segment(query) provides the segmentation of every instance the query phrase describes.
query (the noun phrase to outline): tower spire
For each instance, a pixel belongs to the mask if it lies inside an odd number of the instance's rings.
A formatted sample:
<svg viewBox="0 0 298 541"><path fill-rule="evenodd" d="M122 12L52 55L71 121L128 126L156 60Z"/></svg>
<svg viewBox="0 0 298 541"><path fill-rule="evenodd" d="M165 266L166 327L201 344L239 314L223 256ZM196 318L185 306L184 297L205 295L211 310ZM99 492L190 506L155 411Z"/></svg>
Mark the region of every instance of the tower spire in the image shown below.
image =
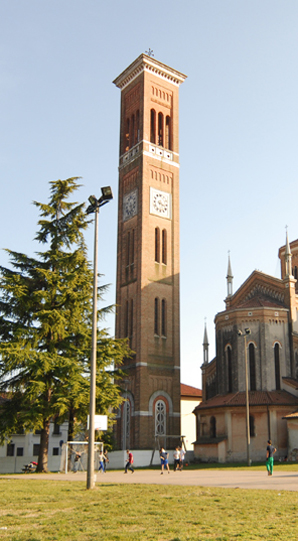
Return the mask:
<svg viewBox="0 0 298 541"><path fill-rule="evenodd" d="M206 319L205 317L204 331L203 344L203 360L204 364L208 364L209 360L209 346L207 330Z"/></svg>
<svg viewBox="0 0 298 541"><path fill-rule="evenodd" d="M227 297L228 297L232 296L233 292L233 278L231 266L230 255L230 251L228 251L228 266L226 280L227 278Z"/></svg>

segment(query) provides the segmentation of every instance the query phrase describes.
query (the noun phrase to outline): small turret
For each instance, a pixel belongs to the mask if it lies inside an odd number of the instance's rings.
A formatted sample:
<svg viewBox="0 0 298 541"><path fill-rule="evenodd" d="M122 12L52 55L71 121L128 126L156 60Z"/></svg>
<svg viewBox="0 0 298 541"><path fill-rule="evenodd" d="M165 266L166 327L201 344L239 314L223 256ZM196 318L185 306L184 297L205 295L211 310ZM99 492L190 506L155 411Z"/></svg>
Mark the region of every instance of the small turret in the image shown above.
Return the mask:
<svg viewBox="0 0 298 541"><path fill-rule="evenodd" d="M290 248L290 246L288 238L288 230L286 233L286 238L285 257L285 273L286 277L292 276L292 256Z"/></svg>

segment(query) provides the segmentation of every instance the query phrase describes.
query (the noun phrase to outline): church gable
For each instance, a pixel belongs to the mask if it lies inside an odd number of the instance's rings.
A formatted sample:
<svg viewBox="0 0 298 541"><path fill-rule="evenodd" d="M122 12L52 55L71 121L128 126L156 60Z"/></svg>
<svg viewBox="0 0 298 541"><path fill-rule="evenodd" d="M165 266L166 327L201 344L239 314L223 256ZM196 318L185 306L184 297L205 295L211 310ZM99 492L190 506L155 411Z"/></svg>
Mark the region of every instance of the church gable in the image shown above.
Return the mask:
<svg viewBox="0 0 298 541"><path fill-rule="evenodd" d="M286 308L284 293L284 287L282 281L273 277L264 274L255 270L233 296L230 300L229 309L242 308L265 307L272 308Z"/></svg>

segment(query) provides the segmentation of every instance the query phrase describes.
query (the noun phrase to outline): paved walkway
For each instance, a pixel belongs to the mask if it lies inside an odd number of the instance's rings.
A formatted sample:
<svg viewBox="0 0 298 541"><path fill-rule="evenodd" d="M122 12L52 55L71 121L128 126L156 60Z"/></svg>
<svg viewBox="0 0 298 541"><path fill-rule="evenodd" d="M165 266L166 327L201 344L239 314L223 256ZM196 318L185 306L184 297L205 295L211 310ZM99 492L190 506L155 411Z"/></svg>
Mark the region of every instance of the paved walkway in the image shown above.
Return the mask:
<svg viewBox="0 0 298 541"><path fill-rule="evenodd" d="M265 467L263 471L219 470L187 470L161 474L159 470L135 470L134 475L130 472L125 475L123 471L109 471L105 474L100 473L96 473L96 484L118 484L116 483L139 484L175 485L182 486L197 486L250 489L271 489L279 491L283 490L298 491L298 472L283 472L277 471L273 473L273 476L268 476ZM21 479L44 480L78 481L86 483L86 472L77 472L79 473L57 474L20 474L10 475L9 478ZM0 476L0 479L7 478L7 476Z"/></svg>

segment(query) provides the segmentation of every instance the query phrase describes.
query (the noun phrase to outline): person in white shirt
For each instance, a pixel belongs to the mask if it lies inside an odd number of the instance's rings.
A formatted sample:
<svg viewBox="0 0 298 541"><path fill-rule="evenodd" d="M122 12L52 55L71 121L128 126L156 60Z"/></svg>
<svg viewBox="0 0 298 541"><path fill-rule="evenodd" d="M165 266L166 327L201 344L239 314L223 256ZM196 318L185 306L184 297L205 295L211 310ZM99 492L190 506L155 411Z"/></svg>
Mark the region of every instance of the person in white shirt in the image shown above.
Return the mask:
<svg viewBox="0 0 298 541"><path fill-rule="evenodd" d="M179 470L182 471L183 467L184 460L186 452L185 451L181 446L180 449L180 455Z"/></svg>
<svg viewBox="0 0 298 541"><path fill-rule="evenodd" d="M173 452L174 464L174 471L175 473L176 469L179 469L180 459L180 454L179 447L176 447L174 453Z"/></svg>

